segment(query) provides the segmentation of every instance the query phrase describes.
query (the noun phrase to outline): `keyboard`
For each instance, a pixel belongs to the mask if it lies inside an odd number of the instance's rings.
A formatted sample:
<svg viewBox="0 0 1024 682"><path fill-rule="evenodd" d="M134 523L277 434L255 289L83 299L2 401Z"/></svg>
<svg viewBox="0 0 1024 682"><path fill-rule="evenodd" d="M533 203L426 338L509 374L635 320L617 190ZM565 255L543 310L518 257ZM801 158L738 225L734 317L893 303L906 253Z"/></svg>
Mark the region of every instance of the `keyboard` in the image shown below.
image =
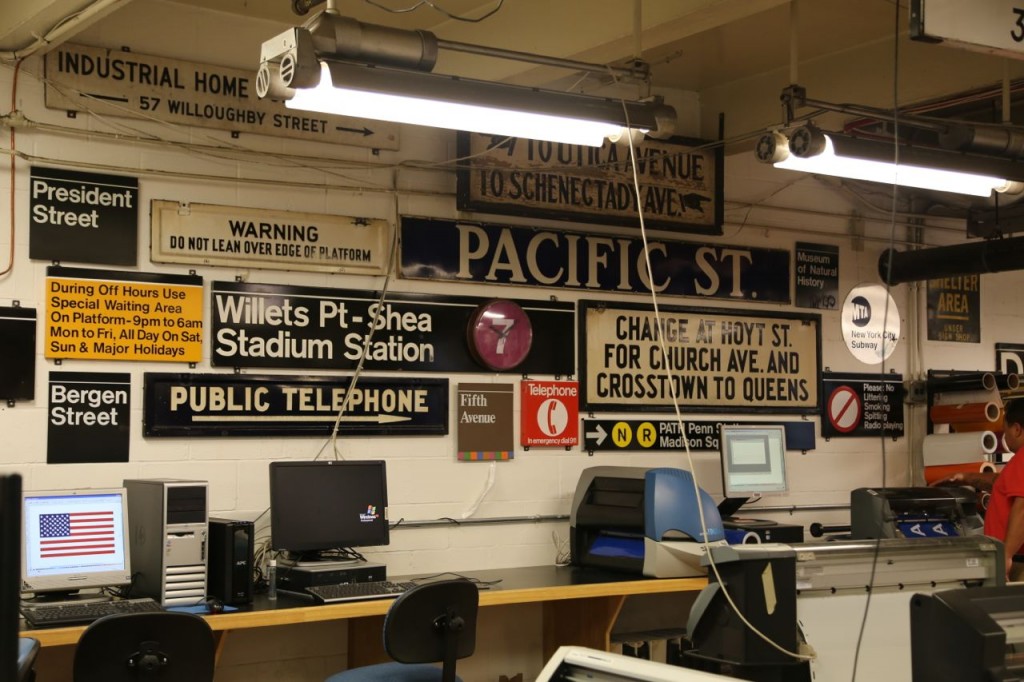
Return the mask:
<svg viewBox="0 0 1024 682"><path fill-rule="evenodd" d="M135 598L109 601L78 603L27 605L21 606L21 612L29 626L36 628L87 624L107 615L116 614L164 611L164 607L151 598Z"/></svg>
<svg viewBox="0 0 1024 682"><path fill-rule="evenodd" d="M323 603L331 603L396 597L405 591L415 586L413 582L372 581L368 582L329 584L307 587L306 591Z"/></svg>

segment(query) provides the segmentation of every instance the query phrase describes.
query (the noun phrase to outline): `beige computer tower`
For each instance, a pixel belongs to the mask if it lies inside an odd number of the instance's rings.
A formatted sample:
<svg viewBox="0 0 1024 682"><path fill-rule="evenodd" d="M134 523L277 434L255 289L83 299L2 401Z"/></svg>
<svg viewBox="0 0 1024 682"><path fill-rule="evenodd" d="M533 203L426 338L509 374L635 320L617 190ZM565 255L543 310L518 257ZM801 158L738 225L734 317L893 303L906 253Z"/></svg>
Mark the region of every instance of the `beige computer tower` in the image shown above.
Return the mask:
<svg viewBox="0 0 1024 682"><path fill-rule="evenodd" d="M206 482L171 479L130 479L123 482L128 494L128 509L132 570L135 575L131 596L148 596L167 606L200 604L207 598L208 487Z"/></svg>

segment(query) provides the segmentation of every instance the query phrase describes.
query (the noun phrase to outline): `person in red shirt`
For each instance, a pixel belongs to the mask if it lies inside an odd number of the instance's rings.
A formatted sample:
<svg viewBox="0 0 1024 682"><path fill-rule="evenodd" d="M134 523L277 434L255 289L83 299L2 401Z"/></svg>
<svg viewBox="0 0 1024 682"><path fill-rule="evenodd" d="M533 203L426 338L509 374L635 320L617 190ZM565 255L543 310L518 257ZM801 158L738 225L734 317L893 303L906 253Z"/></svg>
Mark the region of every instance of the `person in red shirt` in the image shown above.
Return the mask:
<svg viewBox="0 0 1024 682"><path fill-rule="evenodd" d="M1002 541L1005 546L1006 574L1007 580L1016 580L1024 571L1024 564L1018 563L1022 568L1016 569L1013 561L1014 555L1024 555L1024 454L1024 399L1017 399L1006 403L1004 418L1004 440L1007 447L1016 454L999 473L987 472L960 474L933 483L933 485L967 485L980 490L991 490L991 495L985 515L984 534Z"/></svg>

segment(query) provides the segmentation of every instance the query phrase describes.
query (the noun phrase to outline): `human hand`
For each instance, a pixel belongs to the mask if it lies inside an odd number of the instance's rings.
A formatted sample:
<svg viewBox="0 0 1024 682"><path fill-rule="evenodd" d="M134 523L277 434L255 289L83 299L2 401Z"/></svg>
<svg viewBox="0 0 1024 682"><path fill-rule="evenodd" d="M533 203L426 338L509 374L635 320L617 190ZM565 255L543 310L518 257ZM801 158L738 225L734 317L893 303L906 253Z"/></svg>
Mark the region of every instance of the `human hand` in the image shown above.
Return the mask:
<svg viewBox="0 0 1024 682"><path fill-rule="evenodd" d="M950 476L930 482L928 486L938 486L961 485L971 485L966 480L963 473L957 473Z"/></svg>

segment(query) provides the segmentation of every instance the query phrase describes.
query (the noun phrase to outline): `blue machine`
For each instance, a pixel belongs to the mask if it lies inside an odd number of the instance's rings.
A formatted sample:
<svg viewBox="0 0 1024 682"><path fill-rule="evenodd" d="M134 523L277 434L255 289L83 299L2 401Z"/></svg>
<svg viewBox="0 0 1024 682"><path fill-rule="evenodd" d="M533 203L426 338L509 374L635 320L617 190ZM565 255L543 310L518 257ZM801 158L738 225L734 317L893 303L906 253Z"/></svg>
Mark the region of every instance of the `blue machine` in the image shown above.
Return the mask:
<svg viewBox="0 0 1024 682"><path fill-rule="evenodd" d="M726 545L721 517L710 495L696 486L691 472L673 468L644 468L603 466L584 469L574 496L570 522L570 544L573 564L639 573L652 577L682 577L706 574L700 560L708 545ZM700 516L701 508L704 516L703 527Z"/></svg>

